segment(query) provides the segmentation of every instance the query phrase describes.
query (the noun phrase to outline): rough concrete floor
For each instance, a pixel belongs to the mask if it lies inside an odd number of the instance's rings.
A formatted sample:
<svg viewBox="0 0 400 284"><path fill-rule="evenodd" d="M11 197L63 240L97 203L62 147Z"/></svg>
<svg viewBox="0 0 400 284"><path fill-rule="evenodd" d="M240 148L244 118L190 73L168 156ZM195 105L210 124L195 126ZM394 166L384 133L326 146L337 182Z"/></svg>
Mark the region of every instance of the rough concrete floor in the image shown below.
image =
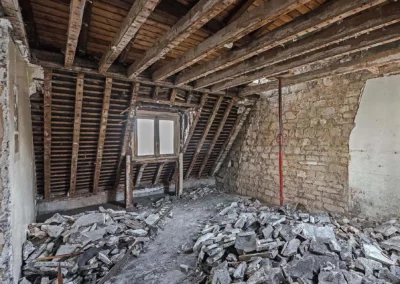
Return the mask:
<svg viewBox="0 0 400 284"><path fill-rule="evenodd" d="M180 271L180 264L185 264L192 268L196 267L196 254L177 254L183 243L191 240L198 230L199 221L205 220L212 216L216 211L216 205L220 203L228 204L238 198L231 195L222 194L220 195L208 195L195 200L184 201L184 200L174 203L172 219L165 218L165 223L164 230L160 229L158 234L155 240L150 242L147 251L142 253L138 258L133 258L122 268L120 273L111 279L110 282L121 284L125 283L136 284L176 284L181 283L188 275Z"/></svg>

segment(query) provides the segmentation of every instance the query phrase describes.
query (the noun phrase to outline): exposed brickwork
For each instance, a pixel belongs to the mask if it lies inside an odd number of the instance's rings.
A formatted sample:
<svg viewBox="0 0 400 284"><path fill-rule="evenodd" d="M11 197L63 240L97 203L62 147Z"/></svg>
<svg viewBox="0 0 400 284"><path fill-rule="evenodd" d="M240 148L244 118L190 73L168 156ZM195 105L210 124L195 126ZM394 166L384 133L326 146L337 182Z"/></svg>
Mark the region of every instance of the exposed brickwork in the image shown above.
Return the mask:
<svg viewBox="0 0 400 284"><path fill-rule="evenodd" d="M373 77L368 71L354 74L327 78L318 81L300 84L283 90L284 112L283 118L285 139L284 156L285 203L301 203L311 209L321 209L330 211L343 212L347 210L348 198L348 183L349 137L354 126L354 120L357 112L360 95L367 79ZM278 111L277 96L276 91L271 98L261 98L252 111L252 115L240 134L223 166L217 176L218 185L245 195L259 198L273 204L279 203L278 148L277 138L278 130Z"/></svg>

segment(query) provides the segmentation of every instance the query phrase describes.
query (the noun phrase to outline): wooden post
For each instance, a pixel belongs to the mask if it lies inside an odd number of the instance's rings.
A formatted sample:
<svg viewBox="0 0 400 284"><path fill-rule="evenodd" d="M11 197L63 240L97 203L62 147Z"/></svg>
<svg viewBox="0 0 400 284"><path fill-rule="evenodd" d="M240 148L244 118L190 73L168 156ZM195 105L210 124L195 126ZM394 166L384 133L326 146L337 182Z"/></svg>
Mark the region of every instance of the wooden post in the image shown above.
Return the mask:
<svg viewBox="0 0 400 284"><path fill-rule="evenodd" d="M132 163L131 155L129 154L127 155L126 156L126 182L124 198L125 200L125 208L129 208L133 207L133 191L134 187L133 183L132 166L131 161Z"/></svg>
<svg viewBox="0 0 400 284"><path fill-rule="evenodd" d="M51 117L52 95L52 71L46 68L44 71L44 198L48 200L51 196L51 183L50 185L51 179Z"/></svg>
<svg viewBox="0 0 400 284"><path fill-rule="evenodd" d="M105 138L107 125L108 115L112 85L112 78L106 78L106 82L103 103L102 116L101 118L99 136L98 140L98 144L96 160L96 166L94 176L93 193L98 193L98 189L100 177L101 168L102 164L102 160L104 145Z"/></svg>
<svg viewBox="0 0 400 284"><path fill-rule="evenodd" d="M145 163L141 165L138 173L136 178L135 185L136 187L140 185L140 182L144 171L147 165L147 163Z"/></svg>
<svg viewBox="0 0 400 284"><path fill-rule="evenodd" d="M177 195L179 198L183 192L183 152L179 153L178 166L178 188L176 189Z"/></svg>
<svg viewBox="0 0 400 284"><path fill-rule="evenodd" d="M79 73L77 79L76 86L75 109L74 119L73 142L71 165L70 188L69 192L71 197L75 195L76 185L76 179L79 150L80 128L81 124L82 106L83 97L84 75L83 73Z"/></svg>

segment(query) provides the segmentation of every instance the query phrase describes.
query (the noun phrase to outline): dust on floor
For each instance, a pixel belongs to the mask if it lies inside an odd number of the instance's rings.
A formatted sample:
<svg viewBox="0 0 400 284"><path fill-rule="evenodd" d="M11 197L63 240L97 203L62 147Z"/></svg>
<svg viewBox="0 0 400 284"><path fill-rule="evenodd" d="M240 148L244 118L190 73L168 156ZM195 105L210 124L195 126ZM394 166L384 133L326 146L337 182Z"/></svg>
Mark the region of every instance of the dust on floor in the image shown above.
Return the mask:
<svg viewBox="0 0 400 284"><path fill-rule="evenodd" d="M217 212L217 205L221 203L227 204L238 199L238 197L226 194L220 194L218 195L209 195L201 197L195 200L182 200L174 204L172 211L173 215L173 219L166 218L164 229L160 229L156 239L150 243L146 251L137 258L132 259L122 268L120 273L111 279L108 283L122 284L126 283L135 284L175 284L182 283L188 274L181 271L179 266L182 264L189 266L189 269L196 269L197 254L180 254L179 252L182 246L189 240L196 237L199 230L199 222L207 220Z"/></svg>

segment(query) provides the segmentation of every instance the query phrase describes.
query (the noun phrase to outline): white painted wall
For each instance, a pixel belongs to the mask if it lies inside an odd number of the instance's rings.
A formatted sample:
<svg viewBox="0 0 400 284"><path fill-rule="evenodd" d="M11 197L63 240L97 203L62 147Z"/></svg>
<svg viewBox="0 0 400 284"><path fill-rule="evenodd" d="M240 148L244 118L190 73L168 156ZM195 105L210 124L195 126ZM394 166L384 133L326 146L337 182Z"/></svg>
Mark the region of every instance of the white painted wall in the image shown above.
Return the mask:
<svg viewBox="0 0 400 284"><path fill-rule="evenodd" d="M358 112L355 121L355 127L350 137L350 153L349 176L350 198L350 208L364 215L377 217L379 216L398 215L400 208L400 75L368 80L362 95Z"/></svg>

